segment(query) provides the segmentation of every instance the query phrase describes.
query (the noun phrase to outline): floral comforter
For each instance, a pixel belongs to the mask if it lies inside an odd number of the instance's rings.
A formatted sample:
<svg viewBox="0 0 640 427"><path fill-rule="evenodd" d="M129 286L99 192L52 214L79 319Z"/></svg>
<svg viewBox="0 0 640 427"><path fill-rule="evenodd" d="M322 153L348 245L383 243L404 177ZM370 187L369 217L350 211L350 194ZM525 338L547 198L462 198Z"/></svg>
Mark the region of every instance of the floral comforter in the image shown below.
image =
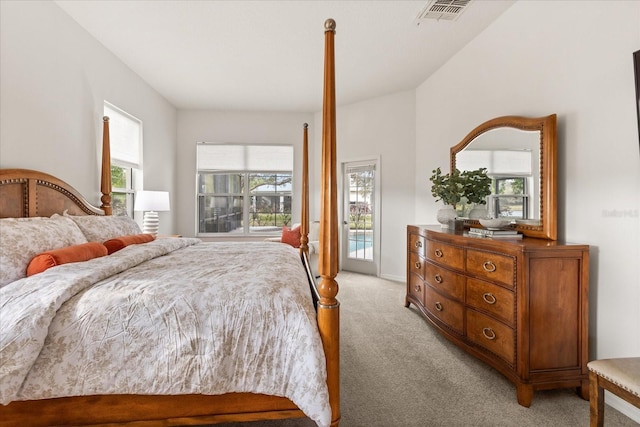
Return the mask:
<svg viewBox="0 0 640 427"><path fill-rule="evenodd" d="M287 397L320 426L329 426L331 417L326 382L325 360L307 280L297 251L287 245L268 243L203 243L196 239L160 239L143 245L133 245L111 255L85 262L58 266L36 275L16 281L0 289L0 403L56 397L99 394L220 394L230 392L253 392Z"/></svg>

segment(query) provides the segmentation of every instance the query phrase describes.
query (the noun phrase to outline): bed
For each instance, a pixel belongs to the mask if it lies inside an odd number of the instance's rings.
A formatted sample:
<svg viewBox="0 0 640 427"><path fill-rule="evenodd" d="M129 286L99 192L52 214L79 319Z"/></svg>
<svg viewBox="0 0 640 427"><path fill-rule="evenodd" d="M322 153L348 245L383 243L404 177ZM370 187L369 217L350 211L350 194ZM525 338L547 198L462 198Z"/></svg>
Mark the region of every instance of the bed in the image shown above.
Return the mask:
<svg viewBox="0 0 640 427"><path fill-rule="evenodd" d="M0 426L101 425L196 425L309 416L320 426L338 426L340 420L339 367L339 311L337 275L338 266L334 51L335 21L325 21L325 58L323 108L319 284L310 274L306 253L309 227L307 126L304 127L303 188L300 249L269 243L207 243L187 238L162 238L143 242L133 221L111 216L108 119L104 121L100 209L93 206L69 184L46 173L23 169L0 169L0 218L15 227L15 253L21 253L35 273L27 277L3 277L0 368ZM212 314L220 312L232 317L222 320ZM54 241L58 252L40 249L50 247ZM80 255L68 252L81 247ZM11 273L3 264L3 275Z"/></svg>

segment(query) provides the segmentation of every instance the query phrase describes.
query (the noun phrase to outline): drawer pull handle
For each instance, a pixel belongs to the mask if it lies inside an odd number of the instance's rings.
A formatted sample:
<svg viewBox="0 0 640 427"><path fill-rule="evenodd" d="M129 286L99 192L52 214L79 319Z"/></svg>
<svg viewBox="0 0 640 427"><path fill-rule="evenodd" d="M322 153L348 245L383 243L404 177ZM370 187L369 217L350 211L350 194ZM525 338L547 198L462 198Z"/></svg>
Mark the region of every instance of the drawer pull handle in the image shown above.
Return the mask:
<svg viewBox="0 0 640 427"><path fill-rule="evenodd" d="M496 265L491 261L485 261L483 264L483 269L488 272L492 272L496 271Z"/></svg>
<svg viewBox="0 0 640 427"><path fill-rule="evenodd" d="M489 340L494 340L496 337L496 335L494 331L490 328L483 328L482 332L485 338L486 338Z"/></svg>
<svg viewBox="0 0 640 427"><path fill-rule="evenodd" d="M422 242L420 241L416 241L415 243L415 247L417 248L421 248L422 246Z"/></svg>
<svg viewBox="0 0 640 427"><path fill-rule="evenodd" d="M439 311L443 311L443 307L441 303L440 302L436 302L434 305L436 310Z"/></svg>
<svg viewBox="0 0 640 427"><path fill-rule="evenodd" d="M415 267L416 269L420 269L421 267L421 263L419 262L415 262Z"/></svg>
<svg viewBox="0 0 640 427"><path fill-rule="evenodd" d="M484 293L482 297L485 302L492 305L495 304L497 300L495 296L491 293Z"/></svg>
<svg viewBox="0 0 640 427"><path fill-rule="evenodd" d="M421 289L420 285L416 285L414 289L416 293L417 292L420 292L421 290Z"/></svg>
<svg viewBox="0 0 640 427"><path fill-rule="evenodd" d="M442 277L438 274L436 274L434 278L436 282L440 284L440 283L444 282L443 281Z"/></svg>
<svg viewBox="0 0 640 427"><path fill-rule="evenodd" d="M434 252L436 257L440 258L444 255L443 254L442 250L438 249L437 248Z"/></svg>

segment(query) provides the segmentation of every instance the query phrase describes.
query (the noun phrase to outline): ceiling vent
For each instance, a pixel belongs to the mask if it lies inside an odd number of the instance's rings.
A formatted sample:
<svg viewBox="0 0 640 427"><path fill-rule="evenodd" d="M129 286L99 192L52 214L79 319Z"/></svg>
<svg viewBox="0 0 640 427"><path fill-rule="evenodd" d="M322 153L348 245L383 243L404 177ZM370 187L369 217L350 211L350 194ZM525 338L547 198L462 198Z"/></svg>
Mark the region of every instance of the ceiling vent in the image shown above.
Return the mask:
<svg viewBox="0 0 640 427"><path fill-rule="evenodd" d="M474 0L430 0L424 8L420 12L416 18L415 21L417 25L426 20L444 20L455 21L469 5Z"/></svg>

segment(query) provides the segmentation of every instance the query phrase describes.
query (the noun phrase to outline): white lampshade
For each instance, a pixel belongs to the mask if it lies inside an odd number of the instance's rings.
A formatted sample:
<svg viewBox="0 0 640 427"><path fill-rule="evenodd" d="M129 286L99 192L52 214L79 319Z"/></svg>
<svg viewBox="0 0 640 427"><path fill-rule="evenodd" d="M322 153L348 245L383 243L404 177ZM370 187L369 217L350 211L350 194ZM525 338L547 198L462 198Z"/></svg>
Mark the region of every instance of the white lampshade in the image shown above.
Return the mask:
<svg viewBox="0 0 640 427"><path fill-rule="evenodd" d="M139 211L169 211L170 209L169 193L165 191L148 191L137 191L135 201L134 210Z"/></svg>
<svg viewBox="0 0 640 427"><path fill-rule="evenodd" d="M170 211L169 193L165 191L137 191L134 206L134 210L139 211L145 211L143 222L143 232L155 235L156 236L158 231L159 225L158 211Z"/></svg>

